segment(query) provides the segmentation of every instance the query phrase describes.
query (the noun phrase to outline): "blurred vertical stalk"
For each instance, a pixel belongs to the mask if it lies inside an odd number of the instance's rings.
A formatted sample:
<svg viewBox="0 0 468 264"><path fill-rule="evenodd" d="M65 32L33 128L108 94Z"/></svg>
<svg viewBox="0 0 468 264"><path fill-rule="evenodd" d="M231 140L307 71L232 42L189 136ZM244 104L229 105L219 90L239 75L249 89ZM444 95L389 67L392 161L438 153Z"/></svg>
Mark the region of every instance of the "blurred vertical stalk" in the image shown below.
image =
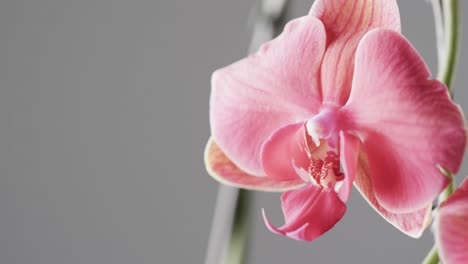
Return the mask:
<svg viewBox="0 0 468 264"><path fill-rule="evenodd" d="M216 206L206 256L205 264L239 264L244 263L247 249L249 228L248 227L250 219L252 200L252 195L249 191L221 185L219 188ZM255 10L255 16L253 21L253 31L251 41L249 48L249 52L253 52L257 50L261 44L271 39L278 34L285 22L288 0L261 0Z"/></svg>
<svg viewBox="0 0 468 264"><path fill-rule="evenodd" d="M227 249L227 254L225 259L225 263L230 264L237 264L244 263L245 257L248 247L248 242L249 224L251 211L252 195L249 190L239 189L238 194L232 227L231 237Z"/></svg>
<svg viewBox="0 0 468 264"><path fill-rule="evenodd" d="M445 83L450 91L451 91L456 68L460 42L460 22L459 5L458 0L428 0L432 5L434 17L436 38L437 44L438 72L437 79Z"/></svg>
<svg viewBox="0 0 468 264"><path fill-rule="evenodd" d="M435 32L437 48L437 62L438 72L441 72L441 67L442 67L441 63L443 60L445 52L445 46L444 29L444 25L440 0L427 0L431 3L433 11L434 20Z"/></svg>
<svg viewBox="0 0 468 264"><path fill-rule="evenodd" d="M459 5L458 0L431 0L434 11L436 33L438 54L438 79L444 83L445 83L453 99L453 92L452 88L458 56L460 41L460 22ZM422 264L436 264L440 261L437 247L433 245L433 247L425 258ZM452 181L439 197L439 204L447 199L454 192L454 182ZM445 171L445 173L448 177L452 178L452 173Z"/></svg>
<svg viewBox="0 0 468 264"><path fill-rule="evenodd" d="M445 83L450 91L452 87L459 50L460 34L459 30L460 28L460 22L459 5L458 0L441 0L442 6L444 29L445 49L445 53L441 65L438 77L438 79Z"/></svg>

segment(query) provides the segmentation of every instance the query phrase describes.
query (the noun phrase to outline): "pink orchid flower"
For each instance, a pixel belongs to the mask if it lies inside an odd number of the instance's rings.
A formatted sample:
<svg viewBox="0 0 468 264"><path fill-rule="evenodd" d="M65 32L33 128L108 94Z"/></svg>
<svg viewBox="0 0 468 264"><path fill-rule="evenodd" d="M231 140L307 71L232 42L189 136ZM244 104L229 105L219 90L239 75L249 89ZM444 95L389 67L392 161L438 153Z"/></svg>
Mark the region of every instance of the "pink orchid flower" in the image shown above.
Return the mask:
<svg viewBox="0 0 468 264"><path fill-rule="evenodd" d="M343 216L353 183L370 204L389 222L410 236L419 237L429 222L432 202L451 180L440 173L440 166L455 173L459 169L466 143L466 132L461 111L450 99L445 86L437 80L429 80L431 75L420 55L400 33L400 21L398 8L395 0L316 0L309 15L290 21L280 36L262 46L257 53L215 72L212 77L212 90L210 102L210 118L212 135L205 152L205 163L210 174L220 182L247 189L273 191L284 191L281 201L286 224L276 228L264 217L270 231L300 240L312 241L334 226Z"/></svg>
<svg viewBox="0 0 468 264"><path fill-rule="evenodd" d="M468 263L468 177L457 190L444 202L440 205L435 217L434 226L436 244L439 251L439 255L444 264L464 264Z"/></svg>

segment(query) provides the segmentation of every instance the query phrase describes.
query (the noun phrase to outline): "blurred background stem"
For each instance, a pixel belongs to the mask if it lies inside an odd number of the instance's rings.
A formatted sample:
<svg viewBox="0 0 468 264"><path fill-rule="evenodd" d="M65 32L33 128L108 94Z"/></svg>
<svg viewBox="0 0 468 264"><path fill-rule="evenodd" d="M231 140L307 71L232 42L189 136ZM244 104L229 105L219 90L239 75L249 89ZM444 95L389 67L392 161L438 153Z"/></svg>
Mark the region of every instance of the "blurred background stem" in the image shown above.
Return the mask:
<svg viewBox="0 0 468 264"><path fill-rule="evenodd" d="M443 21L444 33L445 53L441 62L440 73L439 71L438 79L445 83L450 91L451 91L453 81L456 67L459 49L459 41L460 22L459 5L458 0L441 0L442 5Z"/></svg>
<svg viewBox="0 0 468 264"><path fill-rule="evenodd" d="M206 256L205 264L238 264L245 263L245 258L247 251L250 219L253 195L247 190L240 190L236 188L221 185L219 188L216 206ZM271 39L278 34L284 26L288 0L262 0L255 5L253 21L253 31L251 41L249 48L249 53L255 52L261 44Z"/></svg>

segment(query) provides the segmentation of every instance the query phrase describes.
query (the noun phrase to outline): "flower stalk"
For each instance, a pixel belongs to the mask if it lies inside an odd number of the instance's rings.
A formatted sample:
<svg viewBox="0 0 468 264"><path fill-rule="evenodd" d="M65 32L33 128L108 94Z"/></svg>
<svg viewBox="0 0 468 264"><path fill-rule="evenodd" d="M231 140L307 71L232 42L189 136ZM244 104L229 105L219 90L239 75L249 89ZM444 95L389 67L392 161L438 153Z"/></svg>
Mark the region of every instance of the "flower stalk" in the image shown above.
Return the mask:
<svg viewBox="0 0 468 264"><path fill-rule="evenodd" d="M454 79L459 49L459 41L460 15L458 11L459 7L458 0L433 0L432 3L434 11L438 53L438 60L439 66L438 79L447 85L448 90L453 98L452 84ZM439 258L437 246L435 244L424 260L422 264L435 264L439 263ZM439 197L439 204L446 200L455 191L453 178L448 187L443 191ZM452 174L445 170L444 173L448 177L452 178Z"/></svg>
<svg viewBox="0 0 468 264"><path fill-rule="evenodd" d="M438 61L441 65L438 76L439 80L445 83L450 93L453 94L452 88L459 50L459 34L460 22L459 5L458 0L446 0L438 1L433 1L434 5L442 3L442 8L438 8L442 10L444 34L444 47L442 47L444 55L441 61ZM451 183L440 196L439 203L447 199L454 191L454 183L452 179ZM452 177L451 173L447 172L447 177Z"/></svg>
<svg viewBox="0 0 468 264"><path fill-rule="evenodd" d="M423 262L423 264L438 264L439 262L439 258L438 251L436 246L433 246L432 248L426 257Z"/></svg>
<svg viewBox="0 0 468 264"><path fill-rule="evenodd" d="M459 49L459 35L460 22L459 5L458 0L442 0L442 7L445 35L444 33L445 43L445 54L441 69L438 78L447 85L450 92L451 89L455 73Z"/></svg>
<svg viewBox="0 0 468 264"><path fill-rule="evenodd" d="M238 264L245 263L245 256L246 256L248 240L247 239L249 231L249 223L251 208L251 198L252 194L249 190L240 189L237 199L231 238L228 247L227 251L226 264Z"/></svg>

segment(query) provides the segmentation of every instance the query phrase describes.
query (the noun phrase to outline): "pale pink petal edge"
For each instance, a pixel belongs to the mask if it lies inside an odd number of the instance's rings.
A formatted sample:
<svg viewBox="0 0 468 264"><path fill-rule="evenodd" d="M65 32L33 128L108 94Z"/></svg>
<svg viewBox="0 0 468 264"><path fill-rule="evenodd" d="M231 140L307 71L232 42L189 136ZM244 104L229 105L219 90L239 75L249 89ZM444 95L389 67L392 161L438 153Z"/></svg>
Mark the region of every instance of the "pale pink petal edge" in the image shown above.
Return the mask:
<svg viewBox="0 0 468 264"><path fill-rule="evenodd" d="M302 180L286 181L276 181L264 176L257 176L249 174L243 171L228 158L211 137L206 146L204 154L204 161L208 174L220 183L231 186L250 190L274 192L282 192L299 188L304 186L304 182Z"/></svg>

